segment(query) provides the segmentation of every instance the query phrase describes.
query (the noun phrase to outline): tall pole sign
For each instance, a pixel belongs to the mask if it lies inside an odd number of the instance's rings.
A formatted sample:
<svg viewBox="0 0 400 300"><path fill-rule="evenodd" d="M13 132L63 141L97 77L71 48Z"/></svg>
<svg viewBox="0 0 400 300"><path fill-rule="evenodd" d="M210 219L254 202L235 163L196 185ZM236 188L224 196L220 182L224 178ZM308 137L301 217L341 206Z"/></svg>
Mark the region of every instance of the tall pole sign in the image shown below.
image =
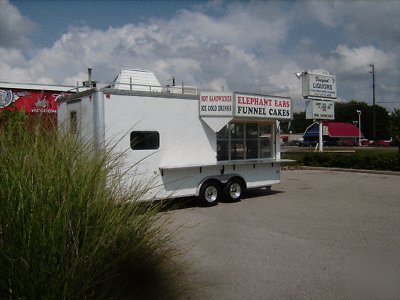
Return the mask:
<svg viewBox="0 0 400 300"><path fill-rule="evenodd" d="M336 76L324 71L316 70L314 71L306 71L299 73L295 73L298 79L302 78L302 95L304 100L306 100L306 118L315 120L319 122L319 151L323 152L323 128L322 124L323 120L334 120L334 102L337 98L337 85Z"/></svg>

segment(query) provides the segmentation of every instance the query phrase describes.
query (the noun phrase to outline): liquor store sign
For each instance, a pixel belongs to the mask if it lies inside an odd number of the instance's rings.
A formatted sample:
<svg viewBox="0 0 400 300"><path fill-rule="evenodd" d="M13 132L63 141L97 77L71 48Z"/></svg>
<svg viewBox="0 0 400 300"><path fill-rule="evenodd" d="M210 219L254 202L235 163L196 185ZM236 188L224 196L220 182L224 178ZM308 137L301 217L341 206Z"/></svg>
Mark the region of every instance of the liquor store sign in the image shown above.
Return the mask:
<svg viewBox="0 0 400 300"><path fill-rule="evenodd" d="M336 76L327 74L315 74L306 72L303 77L302 87L303 97L305 98L328 99L337 99L337 91Z"/></svg>

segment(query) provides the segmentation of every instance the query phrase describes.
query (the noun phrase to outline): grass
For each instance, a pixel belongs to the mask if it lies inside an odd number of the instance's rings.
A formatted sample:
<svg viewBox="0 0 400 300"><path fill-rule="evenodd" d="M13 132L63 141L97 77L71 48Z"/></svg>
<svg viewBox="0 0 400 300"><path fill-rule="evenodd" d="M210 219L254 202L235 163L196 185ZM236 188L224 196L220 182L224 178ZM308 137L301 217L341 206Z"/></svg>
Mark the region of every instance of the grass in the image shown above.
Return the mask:
<svg viewBox="0 0 400 300"><path fill-rule="evenodd" d="M0 299L114 299L153 298L174 298L182 292L182 273L184 267L176 262L179 252L171 243L172 236L165 229L169 223L160 213L158 205L141 205L137 202L146 191L147 185L139 182L132 184L129 189L121 186L122 179L119 171L119 158L114 156L108 151L96 151L91 145L81 143L74 135L63 135L39 122L27 122L26 117L17 115L14 119L5 122L0 130L0 176L1 180L0 197Z"/></svg>

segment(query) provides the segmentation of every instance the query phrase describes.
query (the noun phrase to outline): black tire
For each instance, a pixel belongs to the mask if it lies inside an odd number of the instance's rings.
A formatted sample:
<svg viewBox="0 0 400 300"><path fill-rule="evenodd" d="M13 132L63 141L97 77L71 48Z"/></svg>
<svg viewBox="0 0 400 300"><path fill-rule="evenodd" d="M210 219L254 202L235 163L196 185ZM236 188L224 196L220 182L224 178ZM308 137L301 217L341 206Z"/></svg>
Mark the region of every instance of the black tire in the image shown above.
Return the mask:
<svg viewBox="0 0 400 300"><path fill-rule="evenodd" d="M236 202L241 200L245 187L243 181L239 179L234 178L230 180L229 180L227 184L225 186L223 190L223 197L225 201L230 202Z"/></svg>
<svg viewBox="0 0 400 300"><path fill-rule="evenodd" d="M221 191L220 184L218 181L212 180L211 181L207 181L204 183L202 185L199 192L199 197L200 203L204 206L211 206L215 205L219 202Z"/></svg>

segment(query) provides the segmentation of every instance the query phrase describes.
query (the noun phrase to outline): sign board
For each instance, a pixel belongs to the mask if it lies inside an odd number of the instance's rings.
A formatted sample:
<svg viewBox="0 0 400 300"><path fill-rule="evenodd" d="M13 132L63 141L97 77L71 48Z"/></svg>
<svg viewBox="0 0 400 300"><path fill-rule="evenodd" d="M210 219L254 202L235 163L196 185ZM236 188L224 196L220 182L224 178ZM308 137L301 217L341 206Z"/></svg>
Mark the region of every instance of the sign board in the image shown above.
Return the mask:
<svg viewBox="0 0 400 300"><path fill-rule="evenodd" d="M306 101L306 119L328 120L333 120L334 118L334 102L332 101L316 100L308 100L310 101Z"/></svg>
<svg viewBox="0 0 400 300"><path fill-rule="evenodd" d="M199 105L199 114L202 120L211 128L216 132L217 132L234 118L242 119L262 119L285 120L292 119L292 104L290 98L277 97L227 92L203 92L200 94Z"/></svg>
<svg viewBox="0 0 400 300"><path fill-rule="evenodd" d="M209 92L200 94L199 109L201 117L231 117L250 118L273 119L292 119L292 107L290 98L285 98L257 95L232 93L226 92Z"/></svg>
<svg viewBox="0 0 400 300"><path fill-rule="evenodd" d="M58 106L57 99L62 96L62 92L51 91L25 90L17 89L0 89L0 110L13 110L14 108L24 110L29 113L39 113L56 114Z"/></svg>
<svg viewBox="0 0 400 300"><path fill-rule="evenodd" d="M283 98L266 96L259 95L239 94L235 94L235 106L234 115L235 117L267 119L277 119L281 120L292 119L292 109L291 100L287 98Z"/></svg>
<svg viewBox="0 0 400 300"><path fill-rule="evenodd" d="M201 93L200 98L199 106L200 112L200 116L205 117L212 116L217 117L215 116L224 117L232 117L233 105L233 93L225 92L204 92L206 93Z"/></svg>
<svg viewBox="0 0 400 300"><path fill-rule="evenodd" d="M307 98L326 99L336 99L337 97L336 75L318 74L309 73L305 72L303 76L302 89L303 97Z"/></svg>

